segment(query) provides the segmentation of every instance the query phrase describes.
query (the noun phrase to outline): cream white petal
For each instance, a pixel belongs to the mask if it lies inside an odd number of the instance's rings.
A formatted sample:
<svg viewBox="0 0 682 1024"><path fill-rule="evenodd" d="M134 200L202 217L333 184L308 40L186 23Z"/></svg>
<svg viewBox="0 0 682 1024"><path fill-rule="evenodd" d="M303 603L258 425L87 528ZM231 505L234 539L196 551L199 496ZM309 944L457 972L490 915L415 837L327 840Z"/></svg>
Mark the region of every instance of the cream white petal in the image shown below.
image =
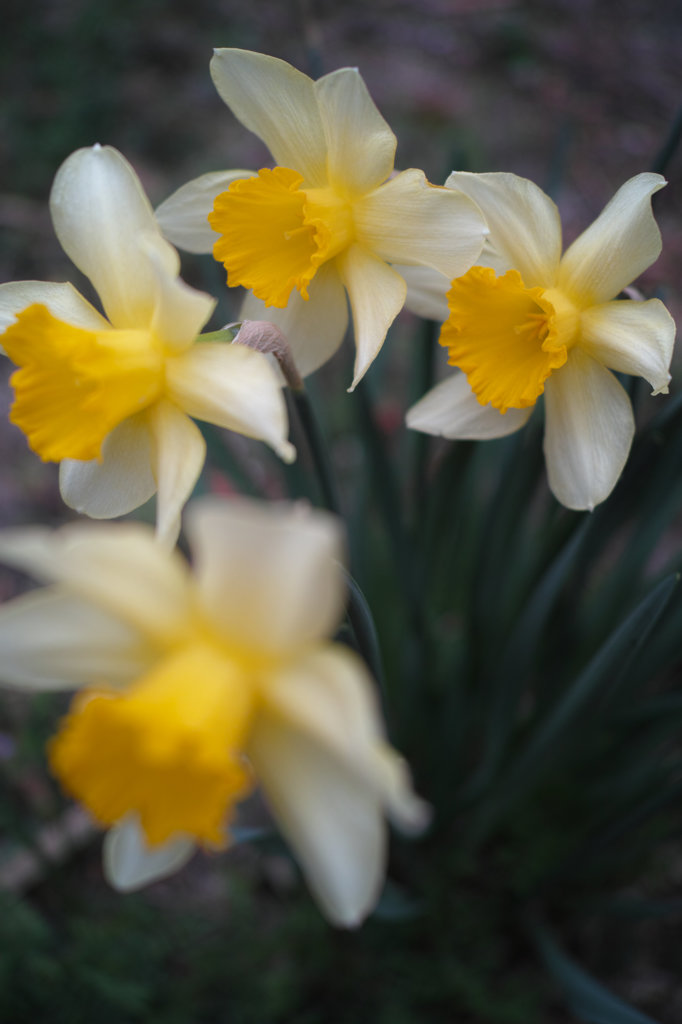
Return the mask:
<svg viewBox="0 0 682 1024"><path fill-rule="evenodd" d="M491 244L489 239L486 239L481 253L475 264L493 269L498 277L505 274L508 270L513 268L509 261L509 259L497 251Z"/></svg>
<svg viewBox="0 0 682 1024"><path fill-rule="evenodd" d="M556 205L542 190L531 181L510 173L495 173L477 174L466 172L453 172L446 181L446 187L461 190L479 206L490 230L489 241L501 260L519 271L527 287L541 286L548 287L553 284L558 269L562 245L561 222Z"/></svg>
<svg viewBox="0 0 682 1024"><path fill-rule="evenodd" d="M176 641L189 617L190 601L187 565L179 555L167 552L156 542L150 528L137 523L95 524L86 522L70 524L54 532L46 528L32 527L0 531L0 562L24 570L40 581L61 584L66 591L101 609L120 622L127 623L155 643L165 644L170 640Z"/></svg>
<svg viewBox="0 0 682 1024"><path fill-rule="evenodd" d="M277 669L263 684L263 698L270 711L287 720L332 753L352 771L362 776L368 790L373 791L379 803L402 826L412 830L421 829L429 819L426 805L413 793L406 764L386 742L373 683L363 663L355 653L339 644L327 644L310 650L287 666Z"/></svg>
<svg viewBox="0 0 682 1024"><path fill-rule="evenodd" d="M402 277L382 260L358 244L353 244L337 258L339 272L348 292L353 318L356 349L352 390L362 378L380 350L390 326L402 308L406 293L406 284Z"/></svg>
<svg viewBox="0 0 682 1024"><path fill-rule="evenodd" d="M167 361L167 385L169 397L190 416L267 442L285 461L290 462L295 456L295 448L287 441L288 419L285 401L277 374L265 355L241 345L216 342L199 342L178 358Z"/></svg>
<svg viewBox="0 0 682 1024"><path fill-rule="evenodd" d="M642 173L628 180L618 191L591 226L579 236L567 250L561 262L558 284L580 307L604 303L615 298L620 291L631 283L658 258L661 250L661 237L651 209L651 196L667 184L663 176L653 173Z"/></svg>
<svg viewBox="0 0 682 1024"><path fill-rule="evenodd" d="M263 697L270 710L283 715L357 771L371 776L372 749L384 741L384 730L372 681L363 662L354 652L340 644L327 643L311 648L290 663L278 668L264 683ZM367 782L371 787L377 781L369 776Z"/></svg>
<svg viewBox="0 0 682 1024"><path fill-rule="evenodd" d="M429 434L462 440L485 440L507 436L524 426L533 411L533 407L522 409L509 409L504 415L491 405L481 405L470 387L465 373L458 372L443 380L407 411L406 422L408 427Z"/></svg>
<svg viewBox="0 0 682 1024"><path fill-rule="evenodd" d="M652 386L653 394L667 393L670 379L670 367L675 337L675 323L663 303L656 299L642 302L629 300L615 301L586 309L581 316L581 348L602 364L614 370L646 379Z"/></svg>
<svg viewBox="0 0 682 1024"><path fill-rule="evenodd" d="M189 861L196 849L196 843L190 837L178 836L156 847L149 847L136 815L130 814L106 833L103 848L103 869L105 878L113 888L121 892L132 892L177 872Z"/></svg>
<svg viewBox="0 0 682 1024"><path fill-rule="evenodd" d="M0 606L0 649L2 653L0 676L3 683L31 690L66 690L98 683L120 685L134 679L149 668L153 653L138 630L117 620L85 599L57 588L49 588L27 594Z"/></svg>
<svg viewBox="0 0 682 1024"><path fill-rule="evenodd" d="M215 623L220 632L243 648L286 654L333 632L339 623L343 611L345 588L340 562L343 551L340 524L333 516L301 505L275 504L267 505L236 498L228 503L202 498L188 508L185 526L190 542L200 598L205 612Z"/></svg>
<svg viewBox="0 0 682 1024"><path fill-rule="evenodd" d="M107 519L127 514L150 499L157 489L152 469L152 445L146 413L141 413L125 420L108 435L102 446L102 461L93 460L83 461L65 459L60 465L59 481L62 498L68 506L95 519Z"/></svg>
<svg viewBox="0 0 682 1024"><path fill-rule="evenodd" d="M432 820L432 810L429 804L416 795L412 787L411 775L406 761L387 743L375 749L374 764L374 773L377 778L377 784L381 791L386 812L395 827L406 833L415 835L424 831Z"/></svg>
<svg viewBox="0 0 682 1024"><path fill-rule="evenodd" d="M308 288L309 299L305 301L297 290L293 290L286 308L266 307L261 300L248 293L241 310L240 319L269 321L277 325L287 339L297 368L302 377L308 376L331 358L341 345L348 325L348 306L345 290L334 261L329 261L320 267Z"/></svg>
<svg viewBox="0 0 682 1024"><path fill-rule="evenodd" d="M386 858L386 828L377 797L361 776L322 744L282 716L270 714L265 710L259 715L252 733L248 753L280 828L296 854L307 880L325 916L335 925L349 928L358 926L376 904L381 890Z"/></svg>
<svg viewBox="0 0 682 1024"><path fill-rule="evenodd" d="M206 446L201 432L191 419L172 402L164 401L155 404L149 412L149 422L154 441L153 467L157 485L157 506L156 529L158 541L169 548L175 544L180 531L182 510L190 497L200 475L205 461Z"/></svg>
<svg viewBox="0 0 682 1024"><path fill-rule="evenodd" d="M412 266L393 264L393 268L405 279L407 286L407 293L405 303L405 308L422 317L443 323L449 316L449 310L446 298L451 283L449 279L431 267L423 266Z"/></svg>
<svg viewBox="0 0 682 1024"><path fill-rule="evenodd" d="M213 312L217 301L210 296L187 285L176 275L168 271L153 247L148 249L148 258L155 274L156 296L154 312L151 325L152 329L167 347L179 351L189 348Z"/></svg>
<svg viewBox="0 0 682 1024"><path fill-rule="evenodd" d="M217 196L226 191L232 182L239 179L253 176L254 172L240 169L206 173L182 186L156 208L156 220L164 236L177 247L185 251L198 254L211 253L215 242L219 236L211 227L207 219Z"/></svg>
<svg viewBox="0 0 682 1024"><path fill-rule="evenodd" d="M611 493L626 463L634 433L634 420L628 395L611 372L579 349L573 348L564 367L552 374L545 385L546 407L546 422L544 448L550 487L558 500L567 507L578 510L591 510Z"/></svg>
<svg viewBox="0 0 682 1024"><path fill-rule="evenodd" d="M75 151L57 171L50 198L50 207L56 233L63 248L76 265L92 282L100 297L106 314L116 328L143 328L151 322L155 301L155 276L145 252L138 244L138 239L144 237L149 245L153 245L170 273L178 273L179 261L174 249L161 236L151 207L134 170L118 151L110 147L94 147Z"/></svg>
<svg viewBox="0 0 682 1024"><path fill-rule="evenodd" d="M482 250L487 231L486 223L477 206L465 195L456 191L431 185L420 170L409 169L397 175L379 188L358 200L353 208L357 240L364 247L387 261L408 264L422 264L432 267L450 279L461 276L475 263Z"/></svg>
<svg viewBox="0 0 682 1024"><path fill-rule="evenodd" d="M16 319L16 314L33 304L43 304L55 318L76 326L96 330L110 329L110 323L69 283L60 283L24 281L8 283L0 285L0 332L4 332Z"/></svg>
<svg viewBox="0 0 682 1024"><path fill-rule="evenodd" d="M327 145L314 82L285 61L259 53L237 49L216 49L209 69L218 93L240 122L263 141L274 157L276 164L299 171L308 186L323 186L327 181Z"/></svg>
<svg viewBox="0 0 682 1024"><path fill-rule="evenodd" d="M327 140L329 184L347 190L352 194L360 194L376 187L388 178L393 169L397 139L375 105L357 68L343 68L323 76L314 85Z"/></svg>

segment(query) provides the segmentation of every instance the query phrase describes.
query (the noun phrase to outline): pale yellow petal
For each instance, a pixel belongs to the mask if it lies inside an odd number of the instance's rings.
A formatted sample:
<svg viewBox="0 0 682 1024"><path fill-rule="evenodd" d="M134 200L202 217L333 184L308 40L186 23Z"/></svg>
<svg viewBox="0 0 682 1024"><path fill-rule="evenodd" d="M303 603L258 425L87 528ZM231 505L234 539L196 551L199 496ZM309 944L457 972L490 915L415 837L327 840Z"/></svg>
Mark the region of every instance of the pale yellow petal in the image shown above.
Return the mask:
<svg viewBox="0 0 682 1024"><path fill-rule="evenodd" d="M462 275L475 263L482 250L487 231L486 223L479 209L466 195L451 189L431 185L420 170L411 169L397 175L385 184L354 203L353 210L358 243L388 262L427 265L445 275L449 280Z"/></svg>
<svg viewBox="0 0 682 1024"><path fill-rule="evenodd" d="M129 513L150 499L157 489L151 466L152 450L146 413L141 413L125 420L108 435L102 446L102 460L81 461L66 459L60 465L59 479L61 495L66 504L77 511L96 519L109 519Z"/></svg>
<svg viewBox="0 0 682 1024"><path fill-rule="evenodd" d="M545 385L546 421L544 448L550 487L558 501L567 507L578 510L591 510L611 493L626 463L634 433L634 420L628 396L612 373L578 348L574 348L564 366L549 377Z"/></svg>
<svg viewBox="0 0 682 1024"><path fill-rule="evenodd" d="M179 836L152 848L147 847L143 831L135 814L130 814L107 832L103 846L103 869L105 878L114 889L121 892L137 891L147 885L165 878L181 869L193 855L196 849L196 842L189 837Z"/></svg>
<svg viewBox="0 0 682 1024"><path fill-rule="evenodd" d="M100 330L110 330L110 325L92 305L69 283L23 281L8 283L0 285L0 331L4 332L8 327L16 321L16 314L34 304L44 305L54 317L66 323L89 329Z"/></svg>
<svg viewBox="0 0 682 1024"><path fill-rule="evenodd" d="M322 77L314 84L327 141L329 183L340 190L355 195L371 190L386 180L392 172L397 142L396 137L376 107L358 70L354 68L343 68Z"/></svg>
<svg viewBox="0 0 682 1024"><path fill-rule="evenodd" d="M354 325L356 352L352 390L364 375L381 348L389 328L403 306L406 293L406 284L403 278L383 261L360 245L354 244L337 259L339 272L348 292Z"/></svg>
<svg viewBox="0 0 682 1024"><path fill-rule="evenodd" d="M622 289L630 284L659 257L661 249L661 237L651 209L651 197L667 183L662 176L654 173L642 173L628 180L618 191L591 226L578 237L565 253L561 262L558 284L581 308L607 302L615 298Z"/></svg>
<svg viewBox="0 0 682 1024"><path fill-rule="evenodd" d="M228 503L203 498L189 507L186 519L186 529L190 541L201 600L205 612L223 634L241 647L276 654L286 654L332 633L339 623L344 605L345 589L340 561L343 551L340 523L331 515L300 505L277 504L265 505L236 498Z"/></svg>
<svg viewBox="0 0 682 1024"><path fill-rule="evenodd" d="M428 821L428 810L412 790L404 763L385 741L373 685L361 660L344 646L331 644L315 648L272 674L264 682L262 711L257 719L248 752L283 831L301 859L309 881L325 912L336 923L348 926L358 924L371 909L377 897L383 870L385 834L382 818L388 812L402 825L417 831Z"/></svg>
<svg viewBox="0 0 682 1024"><path fill-rule="evenodd" d="M271 711L280 713L347 763L348 767L366 775L366 783L380 793L373 776L374 762L374 749L386 740L373 682L364 663L356 653L340 644L325 643L307 650L290 663L276 669L264 685L263 698Z"/></svg>
<svg viewBox="0 0 682 1024"><path fill-rule="evenodd" d="M667 393L670 379L670 367L675 337L675 323L663 303L656 299L643 302L622 300L588 308L581 314L581 348L602 364L616 371L645 378L651 385L654 394Z"/></svg>
<svg viewBox="0 0 682 1024"><path fill-rule="evenodd" d="M381 791L386 813L394 826L406 834L417 835L423 832L432 821L432 807L414 792L409 768L406 761L387 743L375 749L374 764L374 773L377 780L377 786Z"/></svg>
<svg viewBox="0 0 682 1024"><path fill-rule="evenodd" d="M523 427L533 411L533 407L522 409L510 408L503 414L491 405L481 405L472 390L464 373L455 373L444 380L430 391L406 413L406 423L409 428L455 440L486 440L506 436Z"/></svg>
<svg viewBox="0 0 682 1024"><path fill-rule="evenodd" d="M208 223L208 214L212 211L215 199L220 194L226 191L232 182L241 178L254 176L254 171L238 170L211 172L204 174L182 186L160 205L155 212L157 221L164 236L177 247L185 251L199 254L212 252L214 244L219 236Z"/></svg>
<svg viewBox="0 0 682 1024"><path fill-rule="evenodd" d="M292 461L296 451L288 441L288 417L282 389L276 373L265 355L238 344L215 342L198 342L186 353L167 362L167 384L169 397L190 416L267 442L286 461Z"/></svg>
<svg viewBox="0 0 682 1024"><path fill-rule="evenodd" d="M313 80L284 61L267 55L239 49L216 49L210 65L211 74L218 93L240 122L262 140L273 155L276 164L299 171L305 179L305 185L315 187L325 185L327 175L327 145Z"/></svg>
<svg viewBox="0 0 682 1024"><path fill-rule="evenodd" d="M157 507L156 528L158 540L167 547L173 547L180 532L182 509L190 497L200 475L205 461L206 446L200 431L190 418L172 402L163 401L155 404L149 412L150 429L153 437L153 470L157 485Z"/></svg>
<svg viewBox="0 0 682 1024"><path fill-rule="evenodd" d="M76 523L55 531L37 527L0 531L0 561L23 570L40 581L60 584L72 594L104 610L112 617L135 628L156 643L175 642L182 633L189 615L190 602L187 565L178 554L165 552L155 541L151 529L140 524L127 522L112 524Z"/></svg>
<svg viewBox="0 0 682 1024"><path fill-rule="evenodd" d="M381 807L402 827L412 831L421 830L428 821L429 813L424 802L413 792L406 763L386 742L373 682L361 658L341 644L325 644L308 651L288 665L273 672L264 683L263 698L270 712L282 717L345 763L347 769L361 775L369 792L373 791Z"/></svg>
<svg viewBox="0 0 682 1024"><path fill-rule="evenodd" d="M211 296L188 286L176 275L168 271L154 249L149 248L148 257L155 276L155 305L151 328L168 348L182 351L189 348L213 312L216 302Z"/></svg>
<svg viewBox="0 0 682 1024"><path fill-rule="evenodd" d="M407 293L404 307L419 316L441 323L449 318L449 309L446 298L446 294L450 287L451 283L449 279L439 272L428 266L413 266L393 264L393 268L400 273L407 283Z"/></svg>
<svg viewBox="0 0 682 1024"><path fill-rule="evenodd" d="M83 598L56 587L26 594L0 606L0 677L3 683L29 690L65 690L98 683L121 685L135 678L149 667L154 652L139 631Z"/></svg>
<svg viewBox="0 0 682 1024"><path fill-rule="evenodd" d="M144 236L147 246L153 245L170 273L177 272L179 264L176 252L161 236L151 207L134 170L118 151L110 147L95 147L77 150L62 165L56 175L50 198L50 207L56 233L63 248L79 269L90 279L99 295L106 314L116 328L142 328L151 323L155 302L155 278L146 253L137 241Z"/></svg>
<svg viewBox="0 0 682 1024"><path fill-rule="evenodd" d="M255 723L248 752L269 803L281 829L302 867L307 881L325 916L335 925L350 928L358 926L375 906L381 890L386 860L386 828L378 799L362 778L322 744L282 716L262 712Z"/></svg>
<svg viewBox="0 0 682 1024"><path fill-rule="evenodd" d="M308 376L329 360L341 346L348 324L348 305L346 295L335 261L329 261L320 267L308 287L309 300L304 300L297 290L293 291L285 308L266 307L261 300L248 293L243 304L240 315L240 320L260 320L269 321L277 325L288 341L299 373L302 377Z"/></svg>
<svg viewBox="0 0 682 1024"><path fill-rule="evenodd" d="M453 172L445 182L448 188L461 190L479 206L490 230L489 240L499 259L520 272L526 287L545 286L553 285L559 265L562 244L561 223L556 205L542 190L531 181L510 173L495 173L477 174L466 172ZM484 258L481 265L490 265Z"/></svg>

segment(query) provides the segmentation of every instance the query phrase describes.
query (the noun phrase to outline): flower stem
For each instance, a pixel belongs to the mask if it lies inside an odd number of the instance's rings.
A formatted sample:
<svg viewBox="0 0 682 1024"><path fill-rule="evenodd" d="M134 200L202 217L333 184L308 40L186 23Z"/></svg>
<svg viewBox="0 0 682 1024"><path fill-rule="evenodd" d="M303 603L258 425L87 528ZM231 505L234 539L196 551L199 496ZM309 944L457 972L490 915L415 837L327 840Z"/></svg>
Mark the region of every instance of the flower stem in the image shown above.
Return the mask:
<svg viewBox="0 0 682 1024"><path fill-rule="evenodd" d="M350 574L346 572L346 579L348 590L347 614L359 652L365 661L377 683L385 706L387 702L386 684L377 632L371 610L363 592L357 583Z"/></svg>
<svg viewBox="0 0 682 1024"><path fill-rule="evenodd" d="M338 490L327 448L318 425L307 391L303 388L289 391L291 398L308 445L322 496L323 505L330 511L340 516L342 515Z"/></svg>

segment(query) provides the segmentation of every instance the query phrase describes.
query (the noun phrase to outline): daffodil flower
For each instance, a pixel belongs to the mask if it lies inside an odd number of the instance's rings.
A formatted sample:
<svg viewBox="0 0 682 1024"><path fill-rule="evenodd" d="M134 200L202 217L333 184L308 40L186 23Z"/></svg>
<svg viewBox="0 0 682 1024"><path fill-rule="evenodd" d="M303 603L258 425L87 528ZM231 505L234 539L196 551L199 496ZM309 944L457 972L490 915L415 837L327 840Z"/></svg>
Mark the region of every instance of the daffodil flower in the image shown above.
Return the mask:
<svg viewBox="0 0 682 1024"><path fill-rule="evenodd" d="M194 559L192 571L180 554L155 543L151 529L139 523L71 524L55 532L38 528L0 532L0 559L52 585L7 602L0 610L1 677L5 683L31 691L81 688L49 749L50 765L66 791L84 804L107 832L104 853L105 874L115 887L128 891L170 873L186 862L198 844L209 849L227 846L234 805L259 783L325 914L336 924L357 925L375 904L383 878L386 852L385 813L407 830L424 826L428 810L411 789L405 765L385 739L371 681L361 660L345 646L331 641L343 611L342 543L337 519L306 507L204 498L188 506L187 533Z"/></svg>
<svg viewBox="0 0 682 1024"><path fill-rule="evenodd" d="M267 441L287 461L294 456L287 438L287 415L278 379L264 355L238 345L202 341L197 335L214 310L214 299L185 285L178 277L178 254L162 236L136 173L116 149L97 146L72 153L57 173L49 201L55 231L66 253L96 287L107 319L69 284L26 281L0 285L0 327L4 351L19 368L10 379L16 396L9 418L26 434L30 447L45 460L59 462L61 494L68 505L95 518L115 517L135 509L158 491L157 520L159 537L172 544L178 533L180 511L192 490L205 460L205 443L191 416Z"/></svg>
<svg viewBox="0 0 682 1024"><path fill-rule="evenodd" d="M409 169L392 177L397 140L375 106L357 69L343 68L314 81L280 59L237 49L218 49L211 62L211 73L219 94L238 119L268 146L277 165L245 178L246 171L214 172L184 186L156 210L163 232L180 247L195 252L210 252L227 268L229 286L242 285L253 292L241 313L244 319L273 320L288 338L300 373L305 376L326 362L340 345L348 323L346 291L353 314L356 350L353 387L360 380L380 350L388 329L405 302L405 282L389 263L427 265L451 278L463 274L480 254L487 228L476 205L461 193L430 185L421 170Z"/></svg>
<svg viewBox="0 0 682 1024"><path fill-rule="evenodd" d="M451 438L486 439L508 435L524 425L544 391L546 420L544 447L550 487L561 504L576 510L591 509L609 495L625 466L635 429L630 399L610 370L645 377L656 394L667 392L676 325L661 301L616 300L617 295L657 259L661 249L660 235L651 210L651 196L666 184L660 175L643 172L625 183L590 227L562 255L561 223L556 205L532 182L508 173L453 173L445 185L463 191L481 207L490 227L490 238L479 265L450 283L431 274L411 278L408 306L423 314L446 318L439 341L448 351L448 362L464 371L444 380L407 412L407 424L414 429Z"/></svg>

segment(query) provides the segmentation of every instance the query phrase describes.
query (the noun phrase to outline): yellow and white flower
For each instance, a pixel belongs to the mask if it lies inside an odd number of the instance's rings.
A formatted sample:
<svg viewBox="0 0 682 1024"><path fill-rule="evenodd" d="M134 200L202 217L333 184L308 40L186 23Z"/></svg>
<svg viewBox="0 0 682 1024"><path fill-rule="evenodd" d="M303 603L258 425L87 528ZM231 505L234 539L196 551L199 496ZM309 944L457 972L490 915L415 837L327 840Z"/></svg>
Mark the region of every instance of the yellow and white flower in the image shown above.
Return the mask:
<svg viewBox="0 0 682 1024"><path fill-rule="evenodd" d="M237 49L218 49L211 62L211 73L219 94L243 125L264 141L278 165L245 178L249 171L214 172L184 186L159 207L156 213L165 235L181 248L196 252L210 252L227 268L229 285L242 285L252 292L243 310L243 319L273 320L288 338L300 373L305 376L326 362L340 345L347 326L347 291L354 320L356 351L353 387L358 382L381 349L387 330L405 302L405 282L389 263L429 266L451 278L463 274L480 254L487 228L477 207L463 194L430 185L421 170L409 169L392 177L397 140L375 106L357 69L343 68L314 81L280 59Z"/></svg>
<svg viewBox="0 0 682 1024"><path fill-rule="evenodd" d="M616 296L659 257L662 241L651 210L651 196L666 184L660 175L643 172L625 183L590 227L562 254L561 223L556 205L532 182L508 173L452 173L445 185L465 193L480 206L490 226L490 237L479 265L451 283L432 274L410 277L408 304L418 313L444 319L440 343L448 349L448 362L464 371L444 380L407 412L407 424L414 429L455 439L486 439L508 435L525 425L539 396L544 392L546 420L544 447L550 487L559 501L571 509L591 509L609 495L625 465L635 430L630 398L610 370L645 377L656 394L667 392L676 325L661 301L616 300Z"/></svg>
<svg viewBox="0 0 682 1024"><path fill-rule="evenodd" d="M198 845L218 849L229 844L229 824L235 803L259 783L325 914L339 926L356 926L374 906L382 883L386 853L385 813L407 830L426 825L427 808L412 792L406 767L385 739L370 679L360 659L344 645L330 641L343 613L342 543L337 519L299 506L205 498L188 507L187 532L194 559L193 571L179 554L155 543L151 529L139 523L72 524L54 532L39 528L0 532L0 560L35 575L50 586L17 598L0 608L0 644L3 682L29 691L81 688L49 749L50 765L67 792L84 803L100 824L111 829L105 839L104 870L114 887L127 891L175 871Z"/></svg>
<svg viewBox="0 0 682 1024"><path fill-rule="evenodd" d="M118 150L97 146L74 152L57 172L49 203L56 234L69 257L93 284L100 297L106 319L69 284L26 281L0 285L0 326L4 351L19 368L10 379L16 395L9 418L23 430L32 449L45 460L60 462L60 488L66 504L95 518L109 518L131 512L158 491L157 518L159 536L172 544L178 532L180 512L194 486L205 459L205 443L191 416L267 441L287 461L294 455L287 438L287 414L278 379L265 356L239 345L202 341L196 337L216 306L212 298L185 285L178 277L178 255L161 234L137 175Z"/></svg>

